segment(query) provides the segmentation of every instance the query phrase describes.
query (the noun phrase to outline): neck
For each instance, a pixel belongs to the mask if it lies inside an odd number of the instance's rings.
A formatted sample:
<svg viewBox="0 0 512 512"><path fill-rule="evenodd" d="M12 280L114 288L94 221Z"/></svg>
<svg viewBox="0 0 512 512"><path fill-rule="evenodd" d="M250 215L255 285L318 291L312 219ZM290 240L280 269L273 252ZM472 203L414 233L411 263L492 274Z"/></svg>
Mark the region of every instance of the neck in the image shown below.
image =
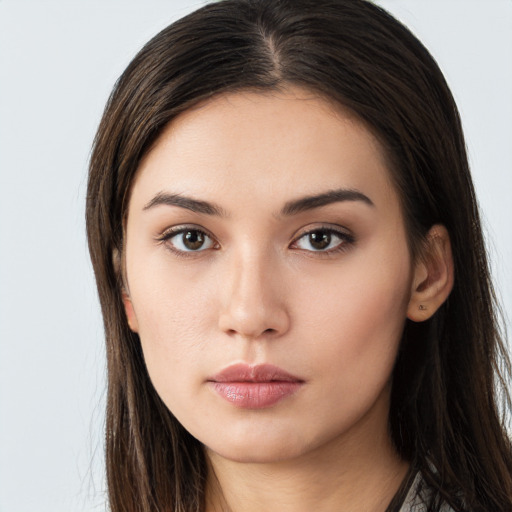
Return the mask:
<svg viewBox="0 0 512 512"><path fill-rule="evenodd" d="M289 460L260 463L242 462L230 460L208 450L209 474L206 491L206 512L253 512L264 510L268 512L304 512L314 510L318 512L347 511L384 512L405 477L409 464L398 457L393 447L386 425L376 430L371 418L364 418L368 425L359 426L356 435L345 434L318 448Z"/></svg>

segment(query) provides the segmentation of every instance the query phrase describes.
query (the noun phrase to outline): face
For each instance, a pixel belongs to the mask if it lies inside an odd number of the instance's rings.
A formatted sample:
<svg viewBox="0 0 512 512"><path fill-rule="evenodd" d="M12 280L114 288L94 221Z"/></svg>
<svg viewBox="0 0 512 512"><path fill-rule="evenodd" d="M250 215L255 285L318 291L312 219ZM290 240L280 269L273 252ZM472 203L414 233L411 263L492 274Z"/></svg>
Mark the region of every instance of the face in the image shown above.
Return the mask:
<svg viewBox="0 0 512 512"><path fill-rule="evenodd" d="M167 127L140 165L132 190L127 219L124 261L126 288L125 305L131 329L139 333L149 374L160 397L183 426L212 452L237 461L270 461L294 458L333 443L359 438L370 439L378 432L386 431L390 377L410 301L413 273L399 201L378 142L361 123L316 96L293 88L284 93L239 93L218 97L181 115Z"/></svg>

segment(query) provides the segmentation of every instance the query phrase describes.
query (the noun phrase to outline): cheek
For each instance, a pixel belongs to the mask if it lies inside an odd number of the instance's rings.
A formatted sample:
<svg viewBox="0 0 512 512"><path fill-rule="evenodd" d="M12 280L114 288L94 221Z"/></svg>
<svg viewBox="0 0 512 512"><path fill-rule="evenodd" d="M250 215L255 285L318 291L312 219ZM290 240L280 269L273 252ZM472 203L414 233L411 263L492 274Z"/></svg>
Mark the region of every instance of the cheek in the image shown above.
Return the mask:
<svg viewBox="0 0 512 512"><path fill-rule="evenodd" d="M179 417L181 421L186 420L193 411L190 406L195 400L202 383L201 377L204 373L201 367L205 360L205 339L200 317L194 313L193 304L187 309L185 301L158 301L145 309L143 318L139 320L140 329L139 333L146 366L153 385L161 399L172 412Z"/></svg>
<svg viewBox="0 0 512 512"><path fill-rule="evenodd" d="M131 258L127 258L127 273L129 277L129 287L139 325L141 338L149 340L156 345L165 345L174 340L183 340L183 344L200 342L199 335L205 322L203 302L207 300L208 293L201 278L203 272L199 269L192 271L182 264L172 263L172 257L166 254L164 250L153 250L134 249Z"/></svg>
<svg viewBox="0 0 512 512"><path fill-rule="evenodd" d="M210 370L206 366L212 353L211 338L211 331L214 312L213 294L201 272L181 272L170 266L165 258L153 259L149 256L142 255L145 265L137 265L137 258L133 257L133 270L130 274L130 290L138 323L138 329L146 365L153 384L168 407L173 409L174 404L170 402L191 391L201 385L203 376ZM178 388L183 393L175 393Z"/></svg>
<svg viewBox="0 0 512 512"><path fill-rule="evenodd" d="M205 349L206 342L207 322L204 313L204 308L198 300L169 286L163 293L153 290L152 301L145 301L145 305L138 315L140 336L145 356L148 364L154 360L157 365L171 364L179 369L186 369L195 352L200 352Z"/></svg>
<svg viewBox="0 0 512 512"><path fill-rule="evenodd" d="M404 326L409 298L411 272L408 258L401 255L395 256L388 261L383 261L383 257L355 258L337 272L331 272L329 278L315 279L317 283L322 281L322 288L314 287L312 282L305 282L301 284L302 291L297 292L297 297L302 297L296 308L302 310L301 328L310 335L310 344L304 345L312 361L324 358L331 359L327 369L339 375L346 374L363 376L372 371L381 372L381 379L392 368Z"/></svg>

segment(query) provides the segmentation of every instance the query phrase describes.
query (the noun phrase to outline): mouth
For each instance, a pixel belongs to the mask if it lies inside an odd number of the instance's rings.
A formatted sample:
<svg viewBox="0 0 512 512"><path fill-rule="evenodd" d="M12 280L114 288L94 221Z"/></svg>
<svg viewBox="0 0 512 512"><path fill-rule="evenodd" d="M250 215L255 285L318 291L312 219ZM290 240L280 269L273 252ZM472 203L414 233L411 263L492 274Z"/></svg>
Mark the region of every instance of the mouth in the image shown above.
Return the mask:
<svg viewBox="0 0 512 512"><path fill-rule="evenodd" d="M207 379L210 386L224 399L239 408L252 409L263 409L274 405L297 392L305 384L303 380L273 365L259 365L253 366L245 364L237 364L228 367L217 374Z"/></svg>

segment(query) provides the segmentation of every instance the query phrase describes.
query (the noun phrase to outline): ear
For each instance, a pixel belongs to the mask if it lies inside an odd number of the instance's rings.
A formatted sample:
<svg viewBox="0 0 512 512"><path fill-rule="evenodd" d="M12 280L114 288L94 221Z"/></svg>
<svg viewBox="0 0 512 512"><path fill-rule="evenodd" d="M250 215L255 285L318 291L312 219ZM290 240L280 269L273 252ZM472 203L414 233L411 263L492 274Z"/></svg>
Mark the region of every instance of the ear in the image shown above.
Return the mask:
<svg viewBox="0 0 512 512"><path fill-rule="evenodd" d="M114 248L112 255L114 269L116 273L122 282L122 287L121 294L125 312L127 319L128 324L131 330L136 333L138 332L138 324L137 320L131 299L126 287L126 282L125 275L123 270L123 266L122 259L120 251L116 248Z"/></svg>
<svg viewBox="0 0 512 512"><path fill-rule="evenodd" d="M429 319L447 299L453 287L454 274L452 254L449 233L443 225L434 225L428 232L423 252L419 257L415 267L410 300L408 305L407 316L411 321L420 322Z"/></svg>
<svg viewBox="0 0 512 512"><path fill-rule="evenodd" d="M133 332L138 333L138 323L131 299L128 293L123 289L122 294L122 299L128 324L130 328Z"/></svg>

